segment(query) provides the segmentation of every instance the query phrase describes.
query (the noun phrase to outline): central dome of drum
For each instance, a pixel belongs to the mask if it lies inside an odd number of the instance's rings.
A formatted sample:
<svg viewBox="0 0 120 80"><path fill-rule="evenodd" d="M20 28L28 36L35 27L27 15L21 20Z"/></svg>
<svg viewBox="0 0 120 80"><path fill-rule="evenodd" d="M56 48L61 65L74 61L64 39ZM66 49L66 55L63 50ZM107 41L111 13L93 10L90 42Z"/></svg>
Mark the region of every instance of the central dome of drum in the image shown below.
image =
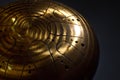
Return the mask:
<svg viewBox="0 0 120 80"><path fill-rule="evenodd" d="M96 39L91 29L85 20L79 13L72 9L60 3L55 2L50 0L28 0L22 1L24 0L20 1L17 1L4 7L4 9L0 9L0 75L1 79L6 80L34 80L32 79L39 80L51 80L49 79L58 80L66 80L70 79L81 80L88 80L93 77L93 75L96 69L98 58L98 47Z"/></svg>

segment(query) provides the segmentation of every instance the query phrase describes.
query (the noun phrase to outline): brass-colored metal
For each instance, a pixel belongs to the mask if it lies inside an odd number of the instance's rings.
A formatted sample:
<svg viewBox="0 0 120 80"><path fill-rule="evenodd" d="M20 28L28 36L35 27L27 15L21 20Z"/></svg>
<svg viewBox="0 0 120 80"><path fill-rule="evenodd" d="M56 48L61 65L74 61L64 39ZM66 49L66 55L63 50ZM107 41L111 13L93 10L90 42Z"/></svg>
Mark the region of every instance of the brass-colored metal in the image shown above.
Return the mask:
<svg viewBox="0 0 120 80"><path fill-rule="evenodd" d="M4 9L0 9L0 75L1 79L6 80L39 80L66 80L70 79L79 80L89 80L92 78L97 66L98 56L99 51L97 42L92 30L91 29L85 20L79 13L72 9L60 3L49 0L21 0L23 1L18 1L8 5Z"/></svg>

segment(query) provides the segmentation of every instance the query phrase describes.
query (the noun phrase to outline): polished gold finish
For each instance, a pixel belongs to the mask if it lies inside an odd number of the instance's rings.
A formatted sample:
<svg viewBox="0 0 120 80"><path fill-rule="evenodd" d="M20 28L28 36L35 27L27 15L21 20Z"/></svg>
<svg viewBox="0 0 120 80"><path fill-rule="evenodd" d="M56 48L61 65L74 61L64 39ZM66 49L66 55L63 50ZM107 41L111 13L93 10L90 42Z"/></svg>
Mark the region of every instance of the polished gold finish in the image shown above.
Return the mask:
<svg viewBox="0 0 120 80"><path fill-rule="evenodd" d="M57 80L66 80L70 79L79 80L87 80L94 76L93 75L96 69L97 62L98 56L98 47L97 42L93 33L91 29L85 20L79 13L72 9L60 3L55 2L50 0L22 0L15 2L4 7L4 9L0 9L0 75L1 79L6 80L34 80L52 80L50 79Z"/></svg>

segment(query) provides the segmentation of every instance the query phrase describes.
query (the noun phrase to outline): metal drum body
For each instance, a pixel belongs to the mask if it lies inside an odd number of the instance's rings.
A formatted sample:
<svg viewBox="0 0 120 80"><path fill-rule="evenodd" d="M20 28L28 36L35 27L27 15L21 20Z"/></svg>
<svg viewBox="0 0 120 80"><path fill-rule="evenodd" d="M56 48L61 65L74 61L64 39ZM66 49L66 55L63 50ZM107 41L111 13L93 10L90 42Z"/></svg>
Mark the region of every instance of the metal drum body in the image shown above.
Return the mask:
<svg viewBox="0 0 120 80"><path fill-rule="evenodd" d="M98 59L98 55L99 51L98 44L93 32L85 20L79 13L72 9L60 3L49 0L24 0L20 1L19 1L12 3L0 10L0 75L1 79L6 80L60 80L91 80L96 70Z"/></svg>

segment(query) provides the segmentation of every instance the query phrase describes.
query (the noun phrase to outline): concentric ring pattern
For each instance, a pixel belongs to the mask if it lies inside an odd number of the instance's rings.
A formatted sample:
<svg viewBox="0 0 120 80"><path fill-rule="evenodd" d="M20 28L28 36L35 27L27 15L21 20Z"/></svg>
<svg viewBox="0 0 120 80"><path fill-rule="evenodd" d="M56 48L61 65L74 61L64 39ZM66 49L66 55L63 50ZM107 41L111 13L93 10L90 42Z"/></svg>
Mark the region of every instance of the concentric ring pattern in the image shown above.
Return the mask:
<svg viewBox="0 0 120 80"><path fill-rule="evenodd" d="M14 79L22 80L23 79L29 79L30 76L37 75L37 74L41 75L43 71L44 70L48 70L49 76L51 72L60 75L64 72L65 73L66 73L74 69L74 67L81 65L86 62L86 63L90 63L89 61L91 60L93 55L96 55L96 44L94 36L90 28L87 23L81 15L75 11L62 4L55 2L47 0L28 0L24 1L19 1L11 4L7 6L2 10L0 12L0 74L3 79L7 79L9 78L13 80Z"/></svg>

